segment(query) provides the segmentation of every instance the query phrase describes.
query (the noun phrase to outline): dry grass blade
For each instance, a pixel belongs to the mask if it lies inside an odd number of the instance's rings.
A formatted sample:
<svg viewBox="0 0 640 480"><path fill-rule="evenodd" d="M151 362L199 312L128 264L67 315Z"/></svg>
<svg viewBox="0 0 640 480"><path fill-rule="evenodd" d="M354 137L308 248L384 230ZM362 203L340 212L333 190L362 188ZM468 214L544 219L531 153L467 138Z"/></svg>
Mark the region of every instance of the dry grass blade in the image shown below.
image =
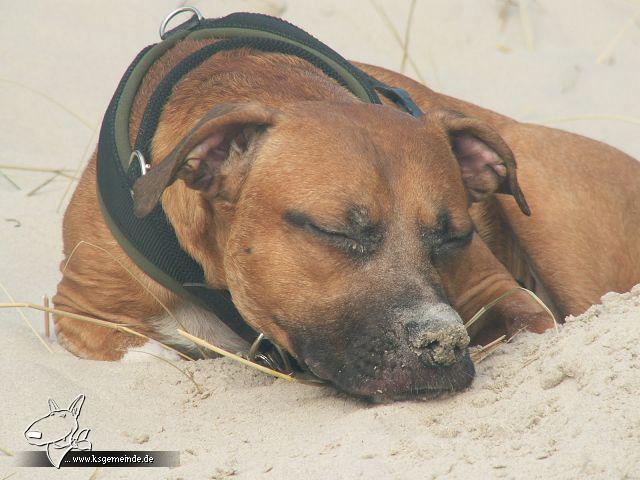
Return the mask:
<svg viewBox="0 0 640 480"><path fill-rule="evenodd" d="M76 177L70 173L68 173L72 171L68 169L47 168L43 167L30 167L18 165L4 164L0 164L0 169L23 171L42 173L51 173L70 178L75 179Z"/></svg>
<svg viewBox="0 0 640 480"><path fill-rule="evenodd" d="M1 446L0 447L0 452L1 452L7 456L15 456L15 453L8 449Z"/></svg>
<svg viewBox="0 0 640 480"><path fill-rule="evenodd" d="M410 40L411 27L415 10L416 0L412 0L410 6L409 13L407 19L403 44L403 55L401 65L401 73L405 72L406 65L408 57L409 42Z"/></svg>
<svg viewBox="0 0 640 480"><path fill-rule="evenodd" d="M601 64L608 60L611 56L616 47L628 30L632 28L640 18L640 11L638 11L628 20L624 24L620 30L616 33L603 50L597 58L596 61L597 64Z"/></svg>
<svg viewBox="0 0 640 480"><path fill-rule="evenodd" d="M37 331L36 331L20 308L17 309L20 315L29 328L34 334L49 353L53 353L52 349ZM10 301L15 303L15 300L10 294L3 284L0 283L0 288L4 291L5 295L9 298Z"/></svg>
<svg viewBox="0 0 640 480"><path fill-rule="evenodd" d="M181 321L176 317L173 314L155 294L139 279L137 275L133 272L119 260L109 251L95 244L81 240L73 249L62 269L63 274L66 270L76 252L83 244L94 248L106 254L122 268L149 294L178 325L184 330L186 329ZM205 354L198 345L198 349L201 355L206 358Z"/></svg>
<svg viewBox="0 0 640 480"><path fill-rule="evenodd" d="M13 186L18 190L22 190L20 186L12 179L10 177L0 170L0 175L4 178Z"/></svg>
<svg viewBox="0 0 640 480"><path fill-rule="evenodd" d="M45 335L48 339L50 336L50 314L48 311L44 311L44 325ZM45 294L43 297L43 305L45 308L49 308L50 306L49 296Z"/></svg>
<svg viewBox="0 0 640 480"><path fill-rule="evenodd" d="M215 346L204 340L198 337L196 337L182 330L178 329L177 332L184 337L190 340L196 344L208 349L216 353L255 369L278 378L290 381L297 381L294 377L263 366Z"/></svg>
<svg viewBox="0 0 640 480"><path fill-rule="evenodd" d="M512 336L507 339L505 343L509 343L518 335L522 332L526 330L526 326L524 327L522 327L515 332Z"/></svg>
<svg viewBox="0 0 640 480"><path fill-rule="evenodd" d="M640 118L622 115L610 114L585 114L583 115L560 117L538 120L534 120L535 123L546 124L552 124L576 121L585 120L608 120L619 121L633 124L640 125Z"/></svg>
<svg viewBox="0 0 640 480"><path fill-rule="evenodd" d="M531 358L524 363L523 362L522 368L523 368L529 365L540 358L542 356L540 355L535 355L535 356Z"/></svg>
<svg viewBox="0 0 640 480"><path fill-rule="evenodd" d="M33 195L53 181L59 176L60 176L60 173L56 173L50 177L39 185L33 189L29 192L27 194L28 197Z"/></svg>
<svg viewBox="0 0 640 480"><path fill-rule="evenodd" d="M519 9L521 25L526 46L529 51L534 51L534 40L530 17L529 15L527 2L529 0L517 0Z"/></svg>
<svg viewBox="0 0 640 480"><path fill-rule="evenodd" d="M89 129L94 129L93 125L78 114L60 102L56 100L47 94L19 82L12 80L4 78L0 78L0 82L2 82L10 84L26 90L37 95L55 105L69 114Z"/></svg>
<svg viewBox="0 0 640 480"><path fill-rule="evenodd" d="M13 303L0 303L0 309L5 308L28 308L56 314L71 319L85 322L108 328L149 340L153 340L157 342L164 348L172 351L189 361L194 359L176 349L137 331L129 327L134 324L127 324L115 323L65 311L36 304L27 302L15 302Z"/></svg>
<svg viewBox="0 0 640 480"><path fill-rule="evenodd" d="M475 351L471 356L472 361L475 363L479 363L485 359L495 351L503 344L505 343L506 335L502 335L502 336L498 338L486 345Z"/></svg>
<svg viewBox="0 0 640 480"><path fill-rule="evenodd" d="M96 479L100 476L102 469L101 467L97 467L96 469L89 478L88 480L98 480Z"/></svg>
<svg viewBox="0 0 640 480"><path fill-rule="evenodd" d="M92 132L86 144L80 159L77 166L74 174L74 178L70 179L64 192L56 209L56 212L59 212L66 199L70 192L73 185L73 181L79 177L81 169L85 163L84 161L88 154L90 149L93 144L95 136L97 132L97 126L92 131Z"/></svg>
<svg viewBox="0 0 640 480"><path fill-rule="evenodd" d="M483 307L464 325L467 329L488 312L494 306L501 301L521 291L526 293L532 297L549 315L553 319L555 332L559 333L557 322L554 315L544 302L533 292L523 287L518 286L504 293Z"/></svg>
<svg viewBox="0 0 640 480"><path fill-rule="evenodd" d="M167 359L153 353L140 350L129 350L129 352L140 353L149 355L168 364L180 372L194 384L198 393L202 394L204 391L201 385L196 382L194 378L193 373L179 367L174 363Z"/></svg>
<svg viewBox="0 0 640 480"><path fill-rule="evenodd" d="M500 28L501 32L504 32L509 18L510 7L515 4L513 0L501 0L501 5L498 14L498 18L500 22Z"/></svg>
<svg viewBox="0 0 640 480"><path fill-rule="evenodd" d="M370 0L371 4L382 19L388 29L400 47L403 48L404 44L403 40L396 28L394 26L391 20L387 14L374 0ZM420 82L425 85L427 83L418 66L407 50L407 60L408 62L414 70ZM436 82L439 86L439 80L437 70L429 49L427 49L427 53Z"/></svg>

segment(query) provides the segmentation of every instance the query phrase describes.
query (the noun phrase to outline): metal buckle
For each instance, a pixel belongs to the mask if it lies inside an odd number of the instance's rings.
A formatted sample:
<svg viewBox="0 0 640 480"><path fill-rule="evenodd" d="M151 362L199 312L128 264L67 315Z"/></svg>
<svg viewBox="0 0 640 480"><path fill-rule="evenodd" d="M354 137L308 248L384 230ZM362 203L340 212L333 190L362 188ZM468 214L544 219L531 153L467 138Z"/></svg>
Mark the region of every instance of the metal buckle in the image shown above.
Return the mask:
<svg viewBox="0 0 640 480"><path fill-rule="evenodd" d="M267 340L262 332L261 332L251 346L248 354L247 359L251 361L262 365L282 373L288 374L292 374L294 370L289 360L288 354L279 346ZM264 342L268 342L268 347L261 351L260 349Z"/></svg>
<svg viewBox="0 0 640 480"><path fill-rule="evenodd" d="M197 24L199 24L204 20L204 16L202 14L197 8L190 6L186 6L177 9L169 13L160 26L159 31L160 38L163 40L165 39L167 32L166 30L169 22L177 15L184 12L192 12L193 14L189 21L196 17L197 21Z"/></svg>
<svg viewBox="0 0 640 480"><path fill-rule="evenodd" d="M150 168L150 165L146 163L146 161L142 153L138 150L134 150L131 154L130 157L129 162L129 166L130 168L132 162L136 159L138 160L140 168L141 174L141 176L143 176L147 173Z"/></svg>

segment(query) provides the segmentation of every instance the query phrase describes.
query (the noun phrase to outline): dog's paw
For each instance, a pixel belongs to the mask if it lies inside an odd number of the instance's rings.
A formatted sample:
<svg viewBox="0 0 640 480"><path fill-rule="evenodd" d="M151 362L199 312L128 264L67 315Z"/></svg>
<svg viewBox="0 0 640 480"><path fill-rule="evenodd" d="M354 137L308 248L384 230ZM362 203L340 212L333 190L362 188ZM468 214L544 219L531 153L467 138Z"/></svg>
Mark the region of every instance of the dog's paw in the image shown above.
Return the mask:
<svg viewBox="0 0 640 480"><path fill-rule="evenodd" d="M149 340L143 345L139 347L130 348L124 356L122 357L121 362L127 363L149 361L154 361L157 356L170 361L175 361L180 359L180 356L175 352L166 348L161 344L154 340Z"/></svg>

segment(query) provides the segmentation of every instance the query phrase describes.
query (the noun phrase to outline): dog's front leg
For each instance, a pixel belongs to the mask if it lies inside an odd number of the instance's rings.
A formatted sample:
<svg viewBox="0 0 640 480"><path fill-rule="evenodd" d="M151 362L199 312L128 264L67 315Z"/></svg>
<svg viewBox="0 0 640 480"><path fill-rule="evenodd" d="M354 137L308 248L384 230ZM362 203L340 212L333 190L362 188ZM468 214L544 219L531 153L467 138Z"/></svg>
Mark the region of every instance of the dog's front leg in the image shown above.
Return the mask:
<svg viewBox="0 0 640 480"><path fill-rule="evenodd" d="M438 267L448 298L465 322L469 321L480 309L499 297L519 287L515 279L492 253L479 236L475 234L471 244L462 252ZM511 336L523 329L537 333L541 333L555 325L553 319L545 309L526 292L517 291L497 303L479 320L469 327L469 333L474 344L485 344L503 335Z"/></svg>

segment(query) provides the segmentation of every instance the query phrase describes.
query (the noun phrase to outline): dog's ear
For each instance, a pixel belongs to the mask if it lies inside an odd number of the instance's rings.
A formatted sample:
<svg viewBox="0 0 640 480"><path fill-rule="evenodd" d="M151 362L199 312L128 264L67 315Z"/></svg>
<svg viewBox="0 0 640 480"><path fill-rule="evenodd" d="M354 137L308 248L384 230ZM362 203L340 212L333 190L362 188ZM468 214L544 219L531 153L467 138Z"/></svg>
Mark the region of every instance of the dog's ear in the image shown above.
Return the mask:
<svg viewBox="0 0 640 480"><path fill-rule="evenodd" d="M476 119L470 118L456 112L446 111L439 111L431 114L434 119L442 125L449 139L451 149L459 164L463 182L472 201L479 201L495 193L503 193L512 195L523 213L527 215L531 214L528 204L518 184L516 172L517 167L514 156L510 148L498 133L485 123Z"/></svg>
<svg viewBox="0 0 640 480"><path fill-rule="evenodd" d="M137 180L133 187L134 213L139 218L148 215L155 207L165 189L177 179L182 179L191 189L204 190L209 188L231 154L242 154L249 148L249 144L255 136L256 131L275 124L279 112L256 102L242 103L222 104L209 111L175 148L170 154Z"/></svg>

